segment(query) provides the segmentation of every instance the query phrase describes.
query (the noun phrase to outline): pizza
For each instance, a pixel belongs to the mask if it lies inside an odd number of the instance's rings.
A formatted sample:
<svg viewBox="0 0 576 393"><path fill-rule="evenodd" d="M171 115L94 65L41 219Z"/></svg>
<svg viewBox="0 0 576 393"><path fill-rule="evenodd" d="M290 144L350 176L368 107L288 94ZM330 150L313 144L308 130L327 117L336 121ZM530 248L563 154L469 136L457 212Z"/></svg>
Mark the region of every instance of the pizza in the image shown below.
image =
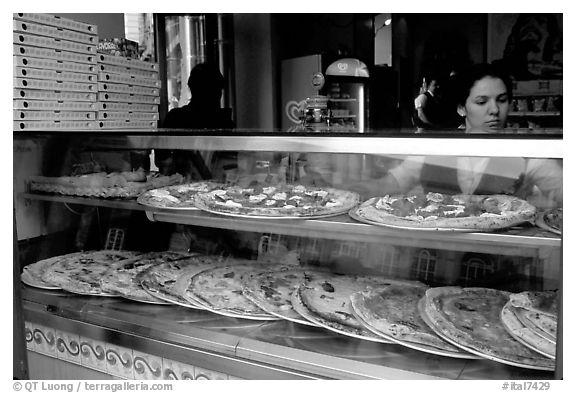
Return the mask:
<svg viewBox="0 0 576 393"><path fill-rule="evenodd" d="M558 292L554 289L549 291L524 291L519 293L511 294L510 299L512 306L521 308L539 313L556 319L558 315Z"/></svg>
<svg viewBox="0 0 576 393"><path fill-rule="evenodd" d="M243 281L243 295L254 303L259 307L271 314L294 322L309 325L314 325L296 312L293 307L291 301L292 292L298 288L301 283L308 281L325 273L296 266L290 267L289 265L286 270L274 271L265 271L257 273Z"/></svg>
<svg viewBox="0 0 576 393"><path fill-rule="evenodd" d="M511 307L511 308L515 315L521 323L536 334L555 344L557 336L557 319L548 315L533 311L528 310L518 307Z"/></svg>
<svg viewBox="0 0 576 393"><path fill-rule="evenodd" d="M159 299L147 293L136 279L136 276L141 272L155 265L166 262L187 258L189 254L179 252L167 251L150 252L140 255L135 258L113 263L110 268L100 279L100 286L103 291L112 293L116 293L125 298L132 300L148 303L167 304L168 302Z"/></svg>
<svg viewBox="0 0 576 393"><path fill-rule="evenodd" d="M351 305L355 315L373 331L400 344L405 344L409 347L439 354L463 354L460 349L440 338L424 321L420 315L418 308L418 303L425 295L428 286L421 283L410 283L394 284L381 288L358 292L351 295Z"/></svg>
<svg viewBox="0 0 576 393"><path fill-rule="evenodd" d="M243 295L243 282L262 271L276 271L289 269L294 266L280 265L274 265L251 262L247 260L246 263L215 267L203 271L191 277L188 288L185 292L184 297L203 306L208 310L222 315L248 319L269 320L281 319L269 313L259 307Z"/></svg>
<svg viewBox="0 0 576 393"><path fill-rule="evenodd" d="M549 209L538 214L535 221L536 225L548 231L561 235L563 228L563 208L552 208L554 209Z"/></svg>
<svg viewBox="0 0 576 393"><path fill-rule="evenodd" d="M58 261L61 256L57 256L45 259L44 259L28 265L24 267L21 276L21 281L30 286L42 289L55 290L60 290L60 287L49 283L43 280L42 276L47 268L53 264Z"/></svg>
<svg viewBox="0 0 576 393"><path fill-rule="evenodd" d="M555 359L556 349L556 344L548 340L537 334L531 329L522 323L513 310L515 307L511 305L510 301L503 306L501 313L501 318L502 322L509 334L522 344L531 349L551 359Z"/></svg>
<svg viewBox="0 0 576 393"><path fill-rule="evenodd" d="M450 195L438 193L428 193L424 195L388 195L369 199L350 212L352 217L361 221L379 225L399 227L411 229L460 230L481 231L486 231L510 227L528 221L533 221L537 209L528 202L513 196L503 195Z"/></svg>
<svg viewBox="0 0 576 393"><path fill-rule="evenodd" d="M554 361L526 347L511 336L502 322L501 313L503 308L509 300L510 293L494 289L484 288L439 287L428 289L424 298L423 312L427 315L424 319L434 331L446 340L463 349L478 355L495 361L520 367L553 371L555 366Z"/></svg>
<svg viewBox="0 0 576 393"><path fill-rule="evenodd" d="M245 188L238 186L230 186L197 195L197 207L213 213L228 215L267 218L307 218L329 216L345 213L359 203L359 195L353 192L331 188L310 187L302 185L283 184L275 186L264 186L258 185L253 187Z"/></svg>
<svg viewBox="0 0 576 393"><path fill-rule="evenodd" d="M187 274L193 275L203 270L230 262L228 259L214 256L202 255L194 255L186 258L164 262L153 266L148 269L138 273L135 279L147 293L159 299L175 304L187 307L202 309L196 302L192 303L183 296L189 282L180 279Z"/></svg>
<svg viewBox="0 0 576 393"><path fill-rule="evenodd" d="M108 272L114 263L132 259L141 254L139 252L127 251L99 250L101 251L88 251L60 256L57 261L46 268L41 277L45 282L70 292L78 294L88 295L111 296L118 296L115 292L104 291L101 287L100 282L101 277Z"/></svg>
<svg viewBox="0 0 576 393"><path fill-rule="evenodd" d="M223 185L215 182L205 181L189 183L174 185L153 189L143 193L138 197L137 202L145 206L161 208L180 209L196 209L194 199L197 194L211 191L218 188L219 190Z"/></svg>

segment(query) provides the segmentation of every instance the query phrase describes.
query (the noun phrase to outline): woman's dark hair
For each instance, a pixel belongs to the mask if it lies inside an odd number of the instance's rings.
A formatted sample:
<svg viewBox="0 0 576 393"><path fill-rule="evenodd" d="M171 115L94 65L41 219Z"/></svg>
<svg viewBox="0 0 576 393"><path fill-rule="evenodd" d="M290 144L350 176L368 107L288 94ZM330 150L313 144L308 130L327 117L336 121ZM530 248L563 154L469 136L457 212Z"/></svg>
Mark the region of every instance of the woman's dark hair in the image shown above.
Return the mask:
<svg viewBox="0 0 576 393"><path fill-rule="evenodd" d="M464 106L472 88L476 82L486 77L489 77L501 79L505 85L509 100L512 101L512 81L508 73L505 72L502 67L497 66L493 64L482 63L473 65L457 74L454 86L456 104Z"/></svg>

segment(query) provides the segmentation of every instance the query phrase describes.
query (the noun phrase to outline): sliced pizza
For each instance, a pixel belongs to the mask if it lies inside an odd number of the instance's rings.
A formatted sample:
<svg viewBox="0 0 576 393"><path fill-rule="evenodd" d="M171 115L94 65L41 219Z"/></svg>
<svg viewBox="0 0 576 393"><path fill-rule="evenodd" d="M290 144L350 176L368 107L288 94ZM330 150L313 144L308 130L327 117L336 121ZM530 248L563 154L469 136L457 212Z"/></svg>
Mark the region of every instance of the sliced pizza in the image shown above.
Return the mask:
<svg viewBox="0 0 576 393"><path fill-rule="evenodd" d="M271 314L294 322L309 325L316 325L304 318L294 310L291 301L292 292L296 290L301 284L321 275L328 275L323 272L311 270L296 266L292 267L288 266L286 270L266 271L260 272L248 278L243 281L243 295L254 303L259 307Z"/></svg>
<svg viewBox="0 0 576 393"><path fill-rule="evenodd" d="M184 297L203 306L207 310L223 315L241 318L263 320L274 320L280 318L269 313L259 307L243 295L243 281L263 271L289 269L293 266L274 265L252 262L247 260L244 264L214 267L203 271L191 277L189 286L186 291Z"/></svg>
<svg viewBox="0 0 576 393"><path fill-rule="evenodd" d="M438 287L428 289L424 298L424 311L426 315L424 319L434 331L447 341L469 352L494 361L519 367L552 371L555 367L554 361L526 347L511 336L507 331L501 319L501 313L502 309L509 299L510 293L493 289L482 288Z"/></svg>
<svg viewBox="0 0 576 393"><path fill-rule="evenodd" d="M112 293L116 293L125 298L136 301L159 304L170 304L167 302L159 299L149 294L141 287L140 282L136 280L137 275L153 266L166 262L174 261L186 258L191 255L185 253L169 251L162 251L160 252L150 252L142 254L135 258L114 263L106 273L100 278L100 285L103 291Z"/></svg>
<svg viewBox="0 0 576 393"><path fill-rule="evenodd" d="M139 255L139 252L127 251L100 250L102 251L89 251L64 255L59 260L47 267L43 273L41 279L60 288L73 293L87 295L112 296L118 296L116 292L105 291L101 288L100 281L101 277L109 270L114 263L132 259Z"/></svg>
<svg viewBox="0 0 576 393"><path fill-rule="evenodd" d="M555 359L556 349L556 344L551 342L537 334L531 329L523 324L513 311L514 307L510 302L510 301L503 306L501 313L501 318L502 322L509 334L519 342L532 350L552 359Z"/></svg>
<svg viewBox="0 0 576 393"><path fill-rule="evenodd" d="M351 303L354 313L361 322L372 331L399 344L415 349L431 353L456 357L475 357L442 339L426 324L420 315L418 307L419 302L425 294L428 287L420 283L398 283L381 288L358 292L351 295Z"/></svg>
<svg viewBox="0 0 576 393"><path fill-rule="evenodd" d="M224 185L216 182L204 181L196 182L169 186L153 189L145 192L138 197L137 202L145 206L158 208L181 209L196 209L195 202L195 196L199 193L203 193L211 191L215 189L221 189Z"/></svg>
<svg viewBox="0 0 576 393"><path fill-rule="evenodd" d="M135 279L147 293L159 299L175 304L198 309L203 309L196 302L192 303L187 299L183 295L189 283L180 278L187 274L195 275L201 271L210 268L223 265L227 263L231 263L229 259L216 256L198 254L185 258L161 263L139 273Z"/></svg>
<svg viewBox="0 0 576 393"><path fill-rule="evenodd" d="M537 209L527 202L516 197L505 195L450 195L438 193L428 193L424 195L388 195L369 199L350 212L351 217L361 221L377 225L389 226L409 229L487 231L505 228L533 220Z"/></svg>
<svg viewBox="0 0 576 393"><path fill-rule="evenodd" d="M519 293L511 294L510 299L512 306L521 308L539 313L556 319L558 315L558 291L554 290L552 291L524 291Z"/></svg>

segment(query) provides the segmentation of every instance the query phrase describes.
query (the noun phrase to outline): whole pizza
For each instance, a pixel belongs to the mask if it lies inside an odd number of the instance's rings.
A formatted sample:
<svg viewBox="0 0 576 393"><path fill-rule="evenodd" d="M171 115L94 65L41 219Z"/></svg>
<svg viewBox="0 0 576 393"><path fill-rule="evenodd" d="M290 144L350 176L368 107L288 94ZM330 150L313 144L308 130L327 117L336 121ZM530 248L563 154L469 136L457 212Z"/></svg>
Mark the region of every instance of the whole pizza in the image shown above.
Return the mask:
<svg viewBox="0 0 576 393"><path fill-rule="evenodd" d="M168 261L153 266L137 274L135 279L147 293L161 300L174 304L199 309L203 308L195 302L193 304L183 296L189 284L189 277L198 273L206 269L232 263L229 259L208 255L194 255L183 259Z"/></svg>
<svg viewBox="0 0 576 393"><path fill-rule="evenodd" d="M501 317L502 310L509 300L510 293L493 289L482 288L439 287L428 289L424 298L424 306L425 320L433 330L443 338L457 346L478 355L495 361L520 367L553 371L555 366L554 361L526 347L511 336L502 322Z"/></svg>
<svg viewBox="0 0 576 393"><path fill-rule="evenodd" d="M247 188L236 186L230 186L197 195L197 208L218 214L267 218L309 218L330 216L345 213L359 203L359 195L353 192L331 188L310 187L302 185L283 184L274 186L263 186L259 185Z"/></svg>
<svg viewBox="0 0 576 393"><path fill-rule="evenodd" d="M292 305L291 298L292 292L296 290L302 283L309 281L323 274L327 274L318 271L303 269L305 268L296 266L290 268L288 265L286 270L266 271L260 272L248 278L243 281L243 295L254 303L259 307L273 315L298 323L309 325L314 325L295 311Z"/></svg>
<svg viewBox="0 0 576 393"><path fill-rule="evenodd" d="M386 195L382 197L371 198L350 212L351 217L364 222L380 225L412 229L488 231L513 226L528 221L533 221L537 209L526 201L513 196L505 195L452 195L437 193L428 193L424 195Z"/></svg>
<svg viewBox="0 0 576 393"><path fill-rule="evenodd" d="M107 292L116 293L125 298L136 301L159 304L168 304L168 302L159 299L147 293L136 279L137 275L141 272L161 263L187 258L189 254L179 252L167 251L151 252L142 254L134 258L113 263L109 270L100 278L100 285L103 291Z"/></svg>
<svg viewBox="0 0 576 393"><path fill-rule="evenodd" d="M127 251L99 250L101 251L90 251L68 254L58 257L58 260L46 268L42 274L41 279L50 284L73 293L87 295L112 296L117 296L117 293L103 290L101 286L101 277L107 273L114 263L132 259L141 254L139 252Z"/></svg>
<svg viewBox="0 0 576 393"><path fill-rule="evenodd" d="M400 283L381 288L358 292L351 295L351 304L355 315L372 331L396 342L414 349L432 353L457 357L465 357L468 353L440 338L424 321L419 312L418 306L419 302L425 294L428 287L420 283Z"/></svg>
<svg viewBox="0 0 576 393"><path fill-rule="evenodd" d="M61 289L59 286L49 283L43 280L42 276L48 267L57 262L63 256L57 256L45 259L44 259L28 265L23 268L23 272L21 274L21 281L30 286L42 289L54 290L57 289L57 290ZM68 254L69 257L74 254ZM81 253L75 253L79 255Z"/></svg>
<svg viewBox="0 0 576 393"><path fill-rule="evenodd" d="M247 261L247 263L216 267L204 270L190 278L190 282L184 297L203 306L207 310L223 315L241 318L261 320L275 320L280 318L269 313L259 307L243 295L243 281L263 271L284 270L292 268L293 266L275 265Z"/></svg>
<svg viewBox="0 0 576 393"><path fill-rule="evenodd" d="M223 185L215 182L205 181L174 185L153 189L145 192L138 197L137 202L145 206L159 208L182 209L196 209L194 198L199 193L207 192L224 187Z"/></svg>

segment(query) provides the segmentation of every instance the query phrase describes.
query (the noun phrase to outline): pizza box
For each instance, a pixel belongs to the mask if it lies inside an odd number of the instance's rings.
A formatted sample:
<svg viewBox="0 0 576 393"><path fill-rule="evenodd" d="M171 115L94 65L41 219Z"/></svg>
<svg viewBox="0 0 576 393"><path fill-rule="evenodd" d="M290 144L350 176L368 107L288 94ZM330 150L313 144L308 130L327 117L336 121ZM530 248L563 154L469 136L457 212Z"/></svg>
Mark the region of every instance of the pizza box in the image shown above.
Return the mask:
<svg viewBox="0 0 576 393"><path fill-rule="evenodd" d="M110 83L98 82L98 92L108 92L130 94L146 95L155 96L159 96L159 89L140 86L128 85L129 84Z"/></svg>
<svg viewBox="0 0 576 393"><path fill-rule="evenodd" d="M159 78L159 73L156 71L152 71L141 69L122 66L111 65L109 64L99 63L98 65L99 71L111 74L128 75L137 78L151 79L158 80Z"/></svg>
<svg viewBox="0 0 576 393"><path fill-rule="evenodd" d="M98 30L97 25L77 21L67 18L41 13L13 13L13 19L20 20L29 21L55 27L68 29L89 34L98 35Z"/></svg>
<svg viewBox="0 0 576 393"><path fill-rule="evenodd" d="M93 64L87 64L53 59L37 58L17 55L13 57L14 67L26 67L40 69L48 69L60 71L67 71L88 74L97 74L97 66Z"/></svg>
<svg viewBox="0 0 576 393"><path fill-rule="evenodd" d="M96 112L94 111L87 112L79 111L60 111L38 110L27 110L13 109L13 119L16 121L43 120L58 120L62 121L71 120L96 120Z"/></svg>
<svg viewBox="0 0 576 393"><path fill-rule="evenodd" d="M101 120L97 122L98 128L103 129L157 129L157 121L153 121L137 120L134 121L130 120Z"/></svg>
<svg viewBox="0 0 576 393"><path fill-rule="evenodd" d="M160 104L160 98L157 96L153 96L133 94L120 93L106 92L98 92L98 100L101 101L122 102L135 103Z"/></svg>
<svg viewBox="0 0 576 393"><path fill-rule="evenodd" d="M97 60L96 56L89 54L84 54L49 48L42 48L25 45L19 45L13 44L13 54L18 55L36 58L75 62L79 63L96 64Z"/></svg>
<svg viewBox="0 0 576 393"><path fill-rule="evenodd" d="M109 83L115 83L133 85L160 88L160 80L156 79L151 79L139 78L128 75L98 72L98 81Z"/></svg>
<svg viewBox="0 0 576 393"><path fill-rule="evenodd" d="M89 83L93 83L97 81L97 75L93 74L77 73L77 72L42 69L23 67L15 67L14 72L15 76L23 78L36 79L49 80L61 82L66 81Z"/></svg>
<svg viewBox="0 0 576 393"><path fill-rule="evenodd" d="M97 85L92 83L86 83L63 81L44 80L40 79L17 78L13 78L14 82L14 87L17 88L38 89L43 90L68 91L87 92L97 92Z"/></svg>
<svg viewBox="0 0 576 393"><path fill-rule="evenodd" d="M13 44L25 45L43 48L50 48L59 50L63 50L80 53L96 55L96 45L79 43L71 41L58 39L49 37L39 36L21 33L13 33Z"/></svg>
<svg viewBox="0 0 576 393"><path fill-rule="evenodd" d="M25 33L42 36L88 44L95 45L98 43L98 36L93 34L88 34L47 25L43 25L21 20L13 20L13 32Z"/></svg>
<svg viewBox="0 0 576 393"><path fill-rule="evenodd" d="M98 62L101 63L112 65L122 66L130 68L140 69L159 72L159 67L158 63L150 62L118 56L103 54L98 54Z"/></svg>
<svg viewBox="0 0 576 393"><path fill-rule="evenodd" d="M100 120L127 120L131 121L136 120L159 121L159 113L139 112L128 112L102 111L98 111L97 118Z"/></svg>
<svg viewBox="0 0 576 393"><path fill-rule="evenodd" d="M75 92L64 91L44 90L36 90L15 88L13 98L16 99L37 100L58 101L70 101L93 102L97 101L97 93Z"/></svg>
<svg viewBox="0 0 576 393"><path fill-rule="evenodd" d="M51 121L47 120L45 121L14 121L14 131L32 131L55 130L94 130L98 129L96 121Z"/></svg>
<svg viewBox="0 0 576 393"><path fill-rule="evenodd" d="M30 100L14 99L13 102L13 108L15 109L51 111L97 111L98 107L96 102L61 101Z"/></svg>
<svg viewBox="0 0 576 393"><path fill-rule="evenodd" d="M98 102L98 111L114 111L137 112L158 112L158 105L154 104L143 104L127 102Z"/></svg>

